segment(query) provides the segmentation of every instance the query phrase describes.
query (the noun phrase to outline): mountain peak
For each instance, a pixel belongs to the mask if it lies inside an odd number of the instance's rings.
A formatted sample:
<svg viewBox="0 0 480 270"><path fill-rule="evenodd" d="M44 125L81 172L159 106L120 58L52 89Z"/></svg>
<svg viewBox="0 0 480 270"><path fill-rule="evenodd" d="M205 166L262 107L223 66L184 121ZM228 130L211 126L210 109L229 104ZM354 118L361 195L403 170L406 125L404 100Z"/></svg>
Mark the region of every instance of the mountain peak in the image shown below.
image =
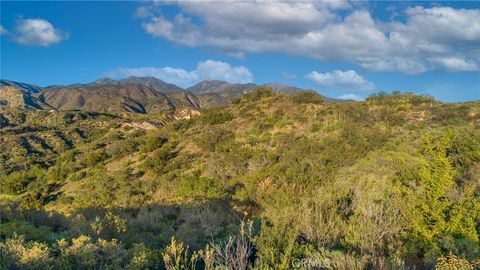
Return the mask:
<svg viewBox="0 0 480 270"><path fill-rule="evenodd" d="M86 85L92 86L93 85L139 85L148 87L159 92L176 92L183 91L183 89L173 84L168 83L161 80L155 77L150 76L142 77L134 76L130 76L125 78L117 80L106 77L100 78L91 83Z"/></svg>
<svg viewBox="0 0 480 270"><path fill-rule="evenodd" d="M101 78L100 78L92 82L92 84L113 84L117 81L108 77L103 77Z"/></svg>
<svg viewBox="0 0 480 270"><path fill-rule="evenodd" d="M194 93L205 93L218 92L218 89L224 87L230 86L231 84L225 81L217 80L204 80L188 88L187 91Z"/></svg>
<svg viewBox="0 0 480 270"><path fill-rule="evenodd" d="M271 87L274 91L287 93L291 93L300 91L305 90L292 85L283 83L275 82L268 82L270 83L266 83L263 85Z"/></svg>
<svg viewBox="0 0 480 270"><path fill-rule="evenodd" d="M221 80L207 79L205 80L204 80L198 83L215 83L228 84L229 82Z"/></svg>

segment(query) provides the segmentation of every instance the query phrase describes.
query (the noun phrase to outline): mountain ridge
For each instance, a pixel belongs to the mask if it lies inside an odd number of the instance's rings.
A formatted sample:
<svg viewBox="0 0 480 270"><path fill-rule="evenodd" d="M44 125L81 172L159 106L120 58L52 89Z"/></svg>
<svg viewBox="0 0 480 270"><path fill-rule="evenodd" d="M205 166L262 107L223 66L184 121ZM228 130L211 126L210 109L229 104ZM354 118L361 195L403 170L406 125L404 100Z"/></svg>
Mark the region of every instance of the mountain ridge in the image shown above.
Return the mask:
<svg viewBox="0 0 480 270"><path fill-rule="evenodd" d="M15 87L24 93L28 106L24 106L25 109L38 109L49 108L57 110L74 110L95 111L109 113L115 113L130 112L143 114L154 113L163 113L167 111L197 110L228 105L234 99L238 98L260 86L266 86L277 92L292 93L305 90L292 85L277 83L256 84L252 83L231 83L219 80L205 80L185 89L151 76L143 77L130 76L126 78L116 80L108 77L103 77L88 83L78 83L67 85L53 85L45 87L26 83L7 80L1 80L0 89L7 87ZM18 96L18 100L12 103L23 103ZM323 96L327 100L335 100ZM9 103L12 104L11 96Z"/></svg>

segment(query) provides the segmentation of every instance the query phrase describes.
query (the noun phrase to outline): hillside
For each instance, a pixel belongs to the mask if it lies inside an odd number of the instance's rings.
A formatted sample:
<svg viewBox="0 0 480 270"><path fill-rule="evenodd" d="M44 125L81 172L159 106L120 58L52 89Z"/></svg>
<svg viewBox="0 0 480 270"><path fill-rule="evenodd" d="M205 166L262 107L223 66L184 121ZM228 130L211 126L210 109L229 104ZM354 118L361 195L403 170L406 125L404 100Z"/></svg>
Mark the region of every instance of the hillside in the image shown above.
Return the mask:
<svg viewBox="0 0 480 270"><path fill-rule="evenodd" d="M128 85L121 87L117 87L114 85L94 85L96 86L82 87L84 86L53 89L47 89L41 92L40 96L49 104L60 110L78 110L117 113L125 112L148 113L156 113L171 110L175 108L167 96L148 87L137 85Z"/></svg>
<svg viewBox="0 0 480 270"><path fill-rule="evenodd" d="M14 109L26 109L49 110L54 109L54 108L30 92L26 90L22 90L15 86L2 86L0 89L0 107Z"/></svg>
<svg viewBox="0 0 480 270"><path fill-rule="evenodd" d="M261 86L241 96L226 107L201 110L201 115L188 119L165 121L161 116L134 114L123 117L91 112L59 112L16 110L0 110L0 154L1 220L0 235L8 248L1 262L7 264L25 256L11 250L22 249L25 255L41 249L43 253L24 265L59 267L67 261L81 269L100 268L162 269L177 259L185 265L194 261L203 269L233 269L237 263L259 269L289 269L291 258L316 259L329 269L429 269L447 256L465 263L480 258L480 102L460 103L441 103L429 97L401 94L371 96L364 102L332 102L312 92L299 91L292 94L276 93L269 87ZM126 90L123 95L136 99L167 99L149 88L134 89L144 93L139 98ZM101 86L102 102L108 102L109 86ZM63 100L45 90L46 101ZM86 99L82 106L96 107ZM184 97L196 104L195 96ZM79 96L88 91L79 87ZM228 261L221 260L222 256L231 256ZM142 107L147 113L153 107Z"/></svg>

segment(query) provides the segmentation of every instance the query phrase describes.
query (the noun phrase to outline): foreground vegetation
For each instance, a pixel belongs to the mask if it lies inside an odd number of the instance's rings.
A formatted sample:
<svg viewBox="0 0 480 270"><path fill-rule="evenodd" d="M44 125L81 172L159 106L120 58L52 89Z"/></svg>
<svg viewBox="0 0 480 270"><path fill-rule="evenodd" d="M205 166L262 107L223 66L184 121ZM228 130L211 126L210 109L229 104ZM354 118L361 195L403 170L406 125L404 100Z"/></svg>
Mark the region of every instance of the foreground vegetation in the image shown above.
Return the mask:
<svg viewBox="0 0 480 270"><path fill-rule="evenodd" d="M130 124L147 119L83 112L0 111L0 186L1 190L0 265L2 269L238 269L291 269L300 259L304 268L345 269L478 269L480 225L480 103L444 104L427 97L396 93L371 96L364 102L329 103L310 91L287 95L273 92L268 87L260 87L224 108L210 109L193 119L172 121L160 128L143 129ZM142 116L156 122L154 116Z"/></svg>

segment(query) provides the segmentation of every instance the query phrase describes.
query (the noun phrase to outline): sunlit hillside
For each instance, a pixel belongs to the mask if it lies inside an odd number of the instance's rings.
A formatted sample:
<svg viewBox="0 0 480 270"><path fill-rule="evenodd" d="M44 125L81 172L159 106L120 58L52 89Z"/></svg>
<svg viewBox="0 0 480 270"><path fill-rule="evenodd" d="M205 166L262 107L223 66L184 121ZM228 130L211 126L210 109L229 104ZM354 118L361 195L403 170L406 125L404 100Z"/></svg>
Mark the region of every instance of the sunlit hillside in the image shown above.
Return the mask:
<svg viewBox="0 0 480 270"><path fill-rule="evenodd" d="M322 269L424 269L437 265L437 269L471 269L480 255L480 102L442 103L430 97L396 93L371 95L365 102L339 102L326 99L312 92L300 91L290 94L276 93L264 85L232 101L228 106L202 110L190 119L180 119L157 114L106 114L90 112L18 109L2 109L0 113L1 269L194 269L289 269L294 258L321 264ZM461 268L447 268L454 264Z"/></svg>

